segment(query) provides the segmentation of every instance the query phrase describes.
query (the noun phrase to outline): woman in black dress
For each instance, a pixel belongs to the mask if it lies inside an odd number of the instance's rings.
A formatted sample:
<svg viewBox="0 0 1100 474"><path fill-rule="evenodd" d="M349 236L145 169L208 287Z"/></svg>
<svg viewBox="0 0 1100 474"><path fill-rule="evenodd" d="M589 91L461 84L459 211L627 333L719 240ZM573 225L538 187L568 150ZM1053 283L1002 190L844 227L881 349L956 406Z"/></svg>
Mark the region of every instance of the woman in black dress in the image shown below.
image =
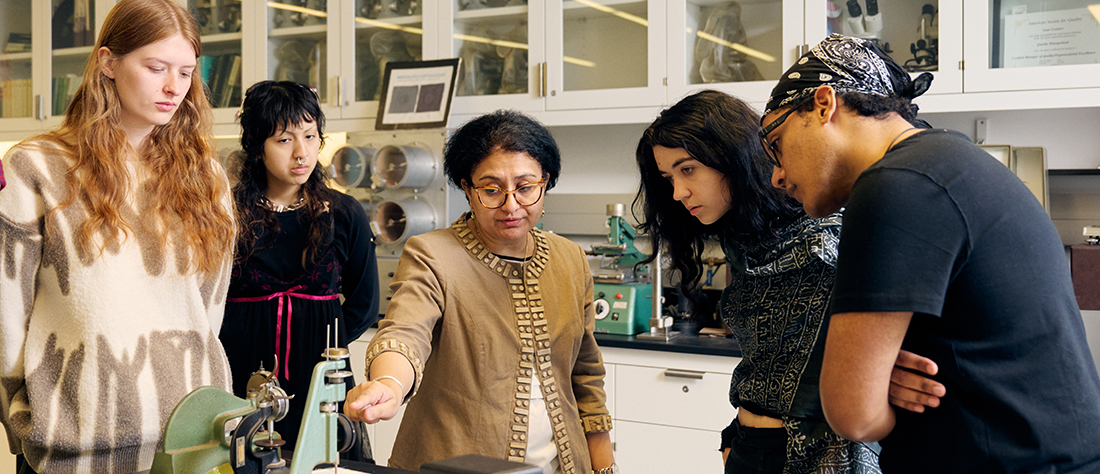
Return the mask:
<svg viewBox="0 0 1100 474"><path fill-rule="evenodd" d="M233 191L237 212L239 231L236 257L220 336L231 364L234 393L245 398L250 375L260 369L275 370L278 357L278 383L292 397L288 416L276 424L276 430L287 442L286 448L294 449L312 374L330 338L334 346L345 347L374 324L378 316L378 283L375 247L365 211L354 198L328 188L317 160L324 141L324 117L314 92L307 86L292 82L263 81L248 88L240 114L242 150L233 156L240 163L239 180Z"/></svg>

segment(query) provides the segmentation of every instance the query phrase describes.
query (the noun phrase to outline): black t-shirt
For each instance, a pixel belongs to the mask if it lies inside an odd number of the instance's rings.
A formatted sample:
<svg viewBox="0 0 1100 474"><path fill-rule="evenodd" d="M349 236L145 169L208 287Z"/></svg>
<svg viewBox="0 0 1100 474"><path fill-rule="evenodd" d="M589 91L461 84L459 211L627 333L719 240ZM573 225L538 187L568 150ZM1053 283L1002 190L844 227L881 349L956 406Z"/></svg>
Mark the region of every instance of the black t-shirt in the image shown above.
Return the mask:
<svg viewBox="0 0 1100 474"><path fill-rule="evenodd" d="M902 348L933 359L941 371L935 378L948 389L940 407L918 414L897 408L897 426L883 442L880 463L885 473L904 472L1095 472L1100 469L1100 380L1090 354L1063 247L1047 213L1027 188L1008 168L956 132L929 130L906 139L858 178L846 207L831 312L914 312Z"/></svg>

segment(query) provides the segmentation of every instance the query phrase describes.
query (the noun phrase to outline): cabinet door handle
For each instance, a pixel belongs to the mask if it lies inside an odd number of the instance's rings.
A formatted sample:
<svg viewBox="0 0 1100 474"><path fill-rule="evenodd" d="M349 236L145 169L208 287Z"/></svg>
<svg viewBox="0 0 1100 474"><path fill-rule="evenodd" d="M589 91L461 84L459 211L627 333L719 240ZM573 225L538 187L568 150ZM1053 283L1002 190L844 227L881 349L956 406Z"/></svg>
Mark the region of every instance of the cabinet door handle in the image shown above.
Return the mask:
<svg viewBox="0 0 1100 474"><path fill-rule="evenodd" d="M666 369L663 374L667 377L673 377L691 379L702 380L705 372L677 369Z"/></svg>
<svg viewBox="0 0 1100 474"><path fill-rule="evenodd" d="M40 95L36 95L36 106L37 108L36 113L36 117L39 121L43 121L49 118L46 112L46 108L43 95L39 94Z"/></svg>
<svg viewBox="0 0 1100 474"><path fill-rule="evenodd" d="M339 108L344 105L343 96L343 83L342 76L335 76L333 83L334 92L331 98L330 103L331 107Z"/></svg>
<svg viewBox="0 0 1100 474"><path fill-rule="evenodd" d="M539 64L539 78L540 82L539 89L539 97L546 97L547 83L547 62L543 62Z"/></svg>

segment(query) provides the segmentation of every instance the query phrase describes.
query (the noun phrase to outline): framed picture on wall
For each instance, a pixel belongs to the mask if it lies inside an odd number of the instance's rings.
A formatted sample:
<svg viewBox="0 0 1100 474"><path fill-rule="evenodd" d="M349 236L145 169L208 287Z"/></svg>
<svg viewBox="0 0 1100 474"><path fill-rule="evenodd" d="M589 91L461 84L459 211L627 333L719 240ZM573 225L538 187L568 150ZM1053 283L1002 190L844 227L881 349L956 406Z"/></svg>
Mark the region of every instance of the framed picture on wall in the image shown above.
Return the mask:
<svg viewBox="0 0 1100 474"><path fill-rule="evenodd" d="M386 64L376 124L376 130L388 130L434 128L442 128L446 126L453 97L459 62L458 58L437 60L402 62L391 62Z"/></svg>

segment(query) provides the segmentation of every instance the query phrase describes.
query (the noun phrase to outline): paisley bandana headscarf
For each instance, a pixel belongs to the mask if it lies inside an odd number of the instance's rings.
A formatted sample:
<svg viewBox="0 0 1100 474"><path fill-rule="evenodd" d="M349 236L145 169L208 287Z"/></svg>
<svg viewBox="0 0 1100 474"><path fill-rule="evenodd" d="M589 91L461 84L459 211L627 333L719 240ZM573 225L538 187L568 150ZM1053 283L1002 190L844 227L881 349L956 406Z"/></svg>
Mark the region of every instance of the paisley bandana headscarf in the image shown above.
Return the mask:
<svg viewBox="0 0 1100 474"><path fill-rule="evenodd" d="M806 53L782 76L772 92L762 116L783 108L812 94L822 85L829 85L839 94L854 92L886 97L897 95L911 100L927 91L932 80L931 73L923 73L915 79L910 79L910 75L873 41L839 35L834 33ZM916 105L911 106L916 115Z"/></svg>

